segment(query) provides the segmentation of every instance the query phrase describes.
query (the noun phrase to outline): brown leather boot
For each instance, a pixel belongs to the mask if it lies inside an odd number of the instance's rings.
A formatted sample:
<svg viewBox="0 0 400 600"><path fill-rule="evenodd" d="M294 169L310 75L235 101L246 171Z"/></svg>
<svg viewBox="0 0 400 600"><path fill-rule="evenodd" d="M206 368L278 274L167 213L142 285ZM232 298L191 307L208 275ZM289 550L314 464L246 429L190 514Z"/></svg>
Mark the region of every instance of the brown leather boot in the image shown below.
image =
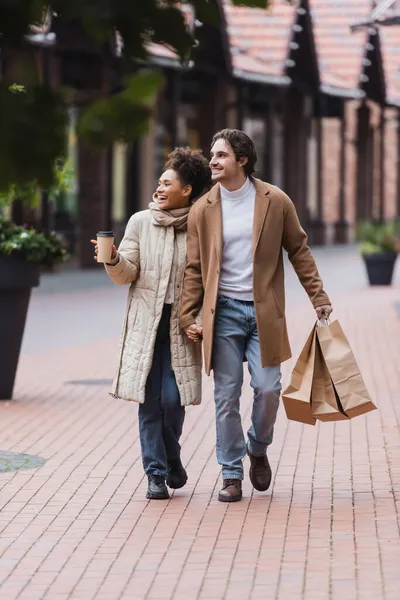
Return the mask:
<svg viewBox="0 0 400 600"><path fill-rule="evenodd" d="M221 502L234 502L242 500L242 484L241 480L237 479L223 479L223 486L218 496L218 500Z"/></svg>
<svg viewBox="0 0 400 600"><path fill-rule="evenodd" d="M250 480L254 488L258 491L266 491L270 487L272 476L272 471L266 454L260 457L252 455L247 446L247 453L250 459L250 467L249 474Z"/></svg>

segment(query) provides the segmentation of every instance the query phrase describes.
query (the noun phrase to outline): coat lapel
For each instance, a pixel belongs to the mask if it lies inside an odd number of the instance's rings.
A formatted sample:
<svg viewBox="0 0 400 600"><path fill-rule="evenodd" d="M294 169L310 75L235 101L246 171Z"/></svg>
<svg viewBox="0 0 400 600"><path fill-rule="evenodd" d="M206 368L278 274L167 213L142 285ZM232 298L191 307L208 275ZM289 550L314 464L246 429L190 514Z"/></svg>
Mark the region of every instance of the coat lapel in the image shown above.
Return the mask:
<svg viewBox="0 0 400 600"><path fill-rule="evenodd" d="M211 231L219 264L221 264L223 239L222 228L222 209L219 189L219 185L215 185L211 190L209 194L206 214Z"/></svg>
<svg viewBox="0 0 400 600"><path fill-rule="evenodd" d="M254 183L256 190L255 206L254 210L253 233L252 237L253 255L254 256L263 228L270 203L269 192L268 186L259 180L255 179Z"/></svg>

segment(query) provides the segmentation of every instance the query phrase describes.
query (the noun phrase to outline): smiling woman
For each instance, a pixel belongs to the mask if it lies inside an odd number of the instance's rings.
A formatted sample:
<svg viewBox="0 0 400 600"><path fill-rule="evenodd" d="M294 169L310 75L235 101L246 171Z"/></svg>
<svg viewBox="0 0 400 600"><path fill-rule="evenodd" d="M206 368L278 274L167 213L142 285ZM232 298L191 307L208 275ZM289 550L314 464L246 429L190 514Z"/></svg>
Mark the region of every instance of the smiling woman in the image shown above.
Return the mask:
<svg viewBox="0 0 400 600"><path fill-rule="evenodd" d="M167 169L162 175L159 181L157 189L154 198L160 208L164 210L178 209L183 208L189 205L189 200L192 190L191 185L183 185L178 173L172 169Z"/></svg>
<svg viewBox="0 0 400 600"><path fill-rule="evenodd" d="M189 148L177 148L169 156L149 209L134 214L127 225L124 237L118 249L114 247L111 262L105 269L115 284L129 284L129 299L123 327L118 367L112 390L112 397L139 402L139 428L143 466L148 478L147 499L167 499L169 495L166 484L173 489L184 487L188 476L181 462L179 441L185 416L185 406L199 404L201 400L201 352L202 330L200 320L190 340L179 326L180 301L186 258L186 233L188 216L192 203L211 186L211 172L207 161L200 151L194 151Z"/></svg>
<svg viewBox="0 0 400 600"><path fill-rule="evenodd" d="M192 203L205 191L209 189L211 185L211 174L206 160L200 151L194 151L189 148L177 148L169 155L168 160L165 166L166 169L159 179L158 186L156 191L155 198L159 206L164 210L171 210L185 207Z"/></svg>

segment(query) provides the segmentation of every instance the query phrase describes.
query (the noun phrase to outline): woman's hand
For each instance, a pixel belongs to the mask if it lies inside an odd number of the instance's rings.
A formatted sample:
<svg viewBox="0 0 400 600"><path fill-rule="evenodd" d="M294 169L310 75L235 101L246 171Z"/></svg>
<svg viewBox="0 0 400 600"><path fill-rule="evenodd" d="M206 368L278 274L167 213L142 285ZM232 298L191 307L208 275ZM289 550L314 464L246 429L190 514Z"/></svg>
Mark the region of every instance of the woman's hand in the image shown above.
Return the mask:
<svg viewBox="0 0 400 600"><path fill-rule="evenodd" d="M113 245L112 248L111 259L109 264L116 264L118 261L118 254L117 249L115 245ZM98 261L97 260L98 249L97 240L96 240L91 239L91 243L95 245L95 253L94 260Z"/></svg>
<svg viewBox="0 0 400 600"><path fill-rule="evenodd" d="M192 324L184 330L188 338L195 343L200 343L202 340L203 336L203 332L202 327L196 324Z"/></svg>

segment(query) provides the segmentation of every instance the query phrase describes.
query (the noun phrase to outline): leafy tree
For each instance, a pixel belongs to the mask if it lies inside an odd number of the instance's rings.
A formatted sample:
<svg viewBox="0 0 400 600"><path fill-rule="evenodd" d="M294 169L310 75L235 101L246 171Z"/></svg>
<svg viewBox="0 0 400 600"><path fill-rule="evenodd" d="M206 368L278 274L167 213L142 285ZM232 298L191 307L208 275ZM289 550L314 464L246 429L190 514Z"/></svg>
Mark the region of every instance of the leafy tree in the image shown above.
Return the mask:
<svg viewBox="0 0 400 600"><path fill-rule="evenodd" d="M33 182L47 189L54 184L54 162L64 155L68 103L77 97L86 99L86 109L81 111L79 133L92 144L108 145L117 139L129 142L145 132L148 118L152 110L152 100L162 84L161 74L148 68L148 43L165 44L175 50L182 62L188 61L196 42L196 29L188 25L185 11L191 4L199 21L218 26L220 21L221 0L138 0L53 0L50 4L44 0L0 0L0 55L2 79L0 83L0 194L8 194L13 186L29 186ZM42 31L46 27L56 34L56 49L68 59L75 58L75 67L83 69L82 80L91 79L97 67L100 74L100 83L93 95L95 84L88 83L88 93L69 82L69 89L53 89L46 77L46 48L38 52L32 46L28 36ZM232 0L234 4L263 8L267 8L268 0Z"/></svg>

